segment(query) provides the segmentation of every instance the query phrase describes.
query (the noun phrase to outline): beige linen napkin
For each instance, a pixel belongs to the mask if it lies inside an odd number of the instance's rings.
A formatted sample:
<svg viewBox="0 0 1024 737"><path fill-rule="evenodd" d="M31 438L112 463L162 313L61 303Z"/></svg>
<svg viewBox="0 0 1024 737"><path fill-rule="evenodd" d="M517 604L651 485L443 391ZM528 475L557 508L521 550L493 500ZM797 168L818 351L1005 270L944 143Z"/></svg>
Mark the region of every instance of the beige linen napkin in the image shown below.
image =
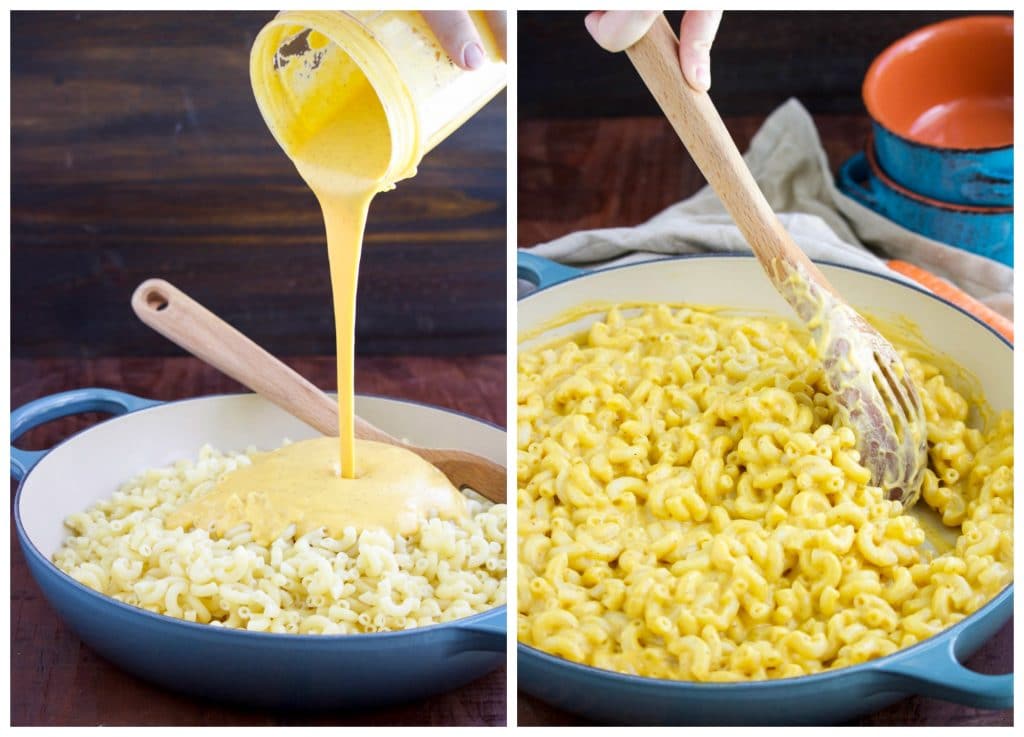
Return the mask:
<svg viewBox="0 0 1024 737"><path fill-rule="evenodd" d="M798 245L811 257L878 272L897 279L907 280L887 267L886 259L898 259L915 264L949 281L1009 319L1013 318L1013 269L986 258L920 236L879 215L838 191L812 117L798 101L792 98L773 112L753 138L744 158L773 209ZM672 206L636 227L580 231L534 247L529 252L581 268L599 268L678 254L751 250L712 190L706 186L695 195Z"/></svg>

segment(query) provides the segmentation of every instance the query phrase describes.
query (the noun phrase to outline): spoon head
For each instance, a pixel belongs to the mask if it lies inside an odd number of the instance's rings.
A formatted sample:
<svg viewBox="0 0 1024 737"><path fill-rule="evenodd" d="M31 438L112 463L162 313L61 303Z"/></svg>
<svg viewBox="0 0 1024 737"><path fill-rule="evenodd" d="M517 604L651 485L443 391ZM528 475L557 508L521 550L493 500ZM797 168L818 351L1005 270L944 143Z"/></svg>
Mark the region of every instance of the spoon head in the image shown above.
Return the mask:
<svg viewBox="0 0 1024 737"><path fill-rule="evenodd" d="M494 503L507 503L507 473L504 467L478 455L460 450L411 447L408 448L433 464L448 477L449 481L458 489L468 488Z"/></svg>
<svg viewBox="0 0 1024 737"><path fill-rule="evenodd" d="M871 471L873 484L882 488L889 499L901 501L906 509L918 500L927 460L927 430L923 405L906 368L893 346L846 303L837 303L830 314L827 329L818 328L826 377L837 401L841 418L855 432L862 464Z"/></svg>
<svg viewBox="0 0 1024 737"><path fill-rule="evenodd" d="M923 405L906 368L893 346L825 282L820 272L813 274L793 263L779 260L770 275L781 293L809 328L817 346L831 391L837 402L840 419L855 432L861 463L872 473L872 484L881 487L889 499L902 502L907 509L918 500L927 460L927 431Z"/></svg>

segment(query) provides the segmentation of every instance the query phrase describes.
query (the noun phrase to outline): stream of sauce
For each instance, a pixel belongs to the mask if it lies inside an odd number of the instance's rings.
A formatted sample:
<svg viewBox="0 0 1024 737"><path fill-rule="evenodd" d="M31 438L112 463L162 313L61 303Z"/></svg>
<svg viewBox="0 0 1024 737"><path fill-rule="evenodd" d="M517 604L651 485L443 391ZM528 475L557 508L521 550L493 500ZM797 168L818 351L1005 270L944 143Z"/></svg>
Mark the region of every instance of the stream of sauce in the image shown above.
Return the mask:
<svg viewBox="0 0 1024 737"><path fill-rule="evenodd" d="M279 140L287 142L293 162L318 199L325 223L333 298L336 335L339 437L309 439L255 457L252 464L224 475L209 493L181 507L168 517L166 526L205 529L221 533L244 522L250 523L255 541L266 545L295 523L297 536L321 526L332 536L340 535L346 526L384 529L393 534L411 534L422 520L432 516L452 518L466 515L465 499L440 471L409 450L354 438L354 342L356 295L361 247L369 206L373 196L394 186L386 177L391 157L391 140L387 116L373 88L361 70L323 36L313 31L301 34L279 51L276 67L292 86L317 74L317 93L306 98L294 126L278 133Z"/></svg>

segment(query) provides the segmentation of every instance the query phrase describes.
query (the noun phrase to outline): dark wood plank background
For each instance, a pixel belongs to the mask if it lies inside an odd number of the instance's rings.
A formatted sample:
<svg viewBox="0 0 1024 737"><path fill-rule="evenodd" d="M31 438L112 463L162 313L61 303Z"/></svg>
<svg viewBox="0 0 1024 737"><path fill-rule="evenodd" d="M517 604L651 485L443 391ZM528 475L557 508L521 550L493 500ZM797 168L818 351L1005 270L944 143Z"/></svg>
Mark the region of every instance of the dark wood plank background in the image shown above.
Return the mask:
<svg viewBox="0 0 1024 737"><path fill-rule="evenodd" d="M273 12L12 12L11 119L11 181L12 353L16 356L174 355L179 351L139 323L127 306L132 289L149 276L164 276L277 354L333 354L333 326L323 226L316 201L265 127L250 88L248 65L251 42ZM364 354L439 354L503 352L505 346L506 142L504 93L425 158L417 177L378 197L372 207L359 291L358 348Z"/></svg>
<svg viewBox="0 0 1024 737"><path fill-rule="evenodd" d="M506 676L504 667L458 690L421 702L360 712L276 713L200 701L160 689L125 673L94 653L57 617L31 578L11 523L11 725L229 725L262 726L285 725L504 725L506 721ZM194 358L105 358L13 359L11 406L18 406L37 397L81 386L114 387L139 395L168 400L199 395L242 391L240 386ZM502 354L467 357L367 357L357 361L356 391L431 403L504 425L506 360ZM18 445L30 449L46 448L97 421L96 414L58 420L31 431ZM336 387L334 359L316 356L291 358L287 363L319 386L329 389Z"/></svg>
<svg viewBox="0 0 1024 737"><path fill-rule="evenodd" d="M249 50L255 35L273 13L199 12L179 13L12 13L11 167L12 407L63 389L102 385L162 400L240 390L238 385L189 357L137 321L128 299L139 282L154 275L169 279L326 390L335 387L333 324L322 220L314 198L269 134L252 97L248 75ZM358 305L357 390L446 406L503 425L505 421L506 136L504 95L499 96L423 161L418 176L375 200L367 232ZM356 713L279 714L200 702L155 688L119 671L83 645L52 611L31 579L11 529L11 718L14 725L325 725L506 724L505 669L426 702ZM18 441L21 448L45 448L100 419L96 414L49 423Z"/></svg>
<svg viewBox="0 0 1024 737"><path fill-rule="evenodd" d="M582 13L521 13L519 18L518 245L526 247L582 229L635 225L698 190L706 182L662 117L642 115L653 107L626 59L594 49L582 26ZM833 170L861 147L870 125L859 103L859 79L874 55L902 34L947 13L726 13L714 46L712 66L712 93L739 148L744 151L769 111L794 95L812 111ZM984 711L915 696L856 722L863 725L1012 725L1013 711ZM984 674L1013 671L1013 629L1011 621L967 663ZM585 721L519 692L517 712L519 725L586 725ZM551 42L561 40L559 74L551 74Z"/></svg>
<svg viewBox="0 0 1024 737"><path fill-rule="evenodd" d="M726 11L712 49L712 96L722 115L765 115L792 95L797 97L814 113L862 113L860 84L872 59L888 45L912 30L932 22L985 10L877 12L847 11ZM638 83L633 67L595 45L583 26L584 11L524 12L518 13L518 119L538 117L583 117L653 115L659 112L648 91ZM676 30L681 12L666 12Z"/></svg>

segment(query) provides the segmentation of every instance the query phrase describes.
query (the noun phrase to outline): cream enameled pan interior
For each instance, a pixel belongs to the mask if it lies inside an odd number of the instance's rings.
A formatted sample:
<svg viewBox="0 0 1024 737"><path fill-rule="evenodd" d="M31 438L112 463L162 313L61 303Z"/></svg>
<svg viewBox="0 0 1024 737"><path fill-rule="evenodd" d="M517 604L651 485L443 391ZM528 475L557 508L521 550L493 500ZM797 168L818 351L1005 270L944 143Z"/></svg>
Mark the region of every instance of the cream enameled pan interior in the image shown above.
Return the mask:
<svg viewBox="0 0 1024 737"><path fill-rule="evenodd" d="M263 450L277 449L285 438L297 440L318 436L318 432L257 395L228 395L198 398L169 403L108 420L55 447L26 477L20 498L20 512L27 536L45 557L49 558L67 534L62 520L71 513L85 510L93 502L108 497L137 472L195 456L207 442L222 451L244 449L251 445ZM469 417L423 405L382 398L357 396L356 411L360 416L393 435L423 446L455 448L473 452L504 465L506 460L504 431Z"/></svg>
<svg viewBox="0 0 1024 737"><path fill-rule="evenodd" d="M771 313L796 321L795 314L771 285L755 259L736 256L660 260L594 272L524 297L518 304L519 332L522 336L572 308L588 303L649 302L687 302L708 305L722 305L757 314ZM997 410L1013 408L1013 351L1002 339L970 316L928 294L895 281L843 267L822 265L822 271L849 303L884 319L907 317L917 325L922 336L938 353L946 354L978 379L991 406ZM521 342L520 349L579 330L597 318L593 316Z"/></svg>

